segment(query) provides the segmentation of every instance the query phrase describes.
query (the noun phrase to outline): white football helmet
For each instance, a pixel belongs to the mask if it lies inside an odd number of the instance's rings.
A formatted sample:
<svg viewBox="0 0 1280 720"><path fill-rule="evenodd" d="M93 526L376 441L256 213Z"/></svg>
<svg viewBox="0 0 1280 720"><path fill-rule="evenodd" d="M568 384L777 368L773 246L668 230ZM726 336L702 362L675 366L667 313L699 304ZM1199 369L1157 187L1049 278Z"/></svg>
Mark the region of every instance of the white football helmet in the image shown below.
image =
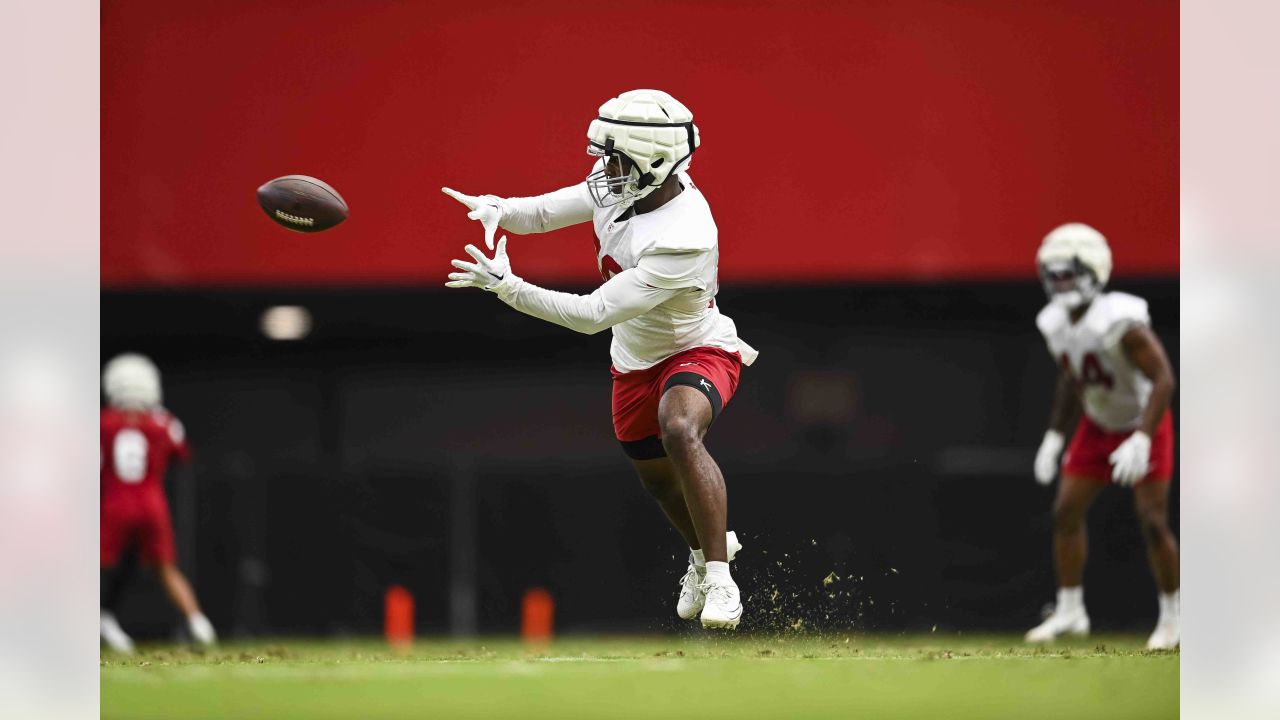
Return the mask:
<svg viewBox="0 0 1280 720"><path fill-rule="evenodd" d="M596 204L602 208L617 205L629 205L652 192L672 174L686 170L699 143L699 135L690 110L670 95L660 90L630 90L600 106L598 118L592 121L588 130L588 154L604 158L606 164L613 155L625 156L632 165L627 175L610 178L603 167L588 176L587 183Z"/></svg>
<svg viewBox="0 0 1280 720"><path fill-rule="evenodd" d="M160 377L159 371L153 362L145 356L134 353L127 353L118 356L109 361L104 369L102 383L104 393L109 403L114 406L141 409L151 408L160 406L162 399Z"/></svg>
<svg viewBox="0 0 1280 720"><path fill-rule="evenodd" d="M1037 254L1040 275L1049 299L1069 310L1074 310L1091 301L1107 283L1112 269L1111 252L1104 236L1092 227L1082 223L1069 223L1057 227L1046 236Z"/></svg>

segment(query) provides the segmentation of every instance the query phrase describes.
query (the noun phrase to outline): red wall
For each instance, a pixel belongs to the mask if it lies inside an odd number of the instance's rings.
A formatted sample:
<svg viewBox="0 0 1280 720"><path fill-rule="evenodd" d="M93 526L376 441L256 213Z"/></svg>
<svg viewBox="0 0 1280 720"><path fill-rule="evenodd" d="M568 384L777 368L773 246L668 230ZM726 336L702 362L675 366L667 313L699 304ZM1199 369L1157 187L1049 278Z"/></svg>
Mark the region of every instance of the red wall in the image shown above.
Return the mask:
<svg viewBox="0 0 1280 720"><path fill-rule="evenodd" d="M658 86L692 108L704 139L691 171L710 200L721 231L722 277L726 282L1029 277L1038 238L1060 221L1092 222L1112 239L1119 274L1177 273L1178 11L1175 2L1009 2L573 3L561 1L492 3L120 0L103 4L102 279L104 286L212 284L441 283L463 244L480 240L479 230L438 187L504 195L535 194L575 182L588 171L584 132L599 103L623 90ZM255 206L254 189L266 179L290 173L314 174L337 186L352 208L348 222L327 234L299 235L276 226ZM517 273L542 281L590 281L597 277L588 225L516 240L511 251Z"/></svg>

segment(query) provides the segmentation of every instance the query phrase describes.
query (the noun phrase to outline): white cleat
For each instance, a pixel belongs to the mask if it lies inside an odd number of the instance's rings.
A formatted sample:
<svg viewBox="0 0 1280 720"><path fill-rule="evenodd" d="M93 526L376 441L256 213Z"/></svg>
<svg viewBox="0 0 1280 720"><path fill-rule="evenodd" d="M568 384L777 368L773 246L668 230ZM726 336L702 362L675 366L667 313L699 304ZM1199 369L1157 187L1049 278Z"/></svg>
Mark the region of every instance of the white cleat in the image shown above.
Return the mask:
<svg viewBox="0 0 1280 720"><path fill-rule="evenodd" d="M680 618L686 620L692 620L698 617L703 610L705 598L704 593L700 588L705 575L705 567L698 568L690 555L686 573L679 581L680 589L677 606L677 613ZM728 531L726 536L727 560L732 561L735 557L737 552L743 548L734 531Z"/></svg>
<svg viewBox="0 0 1280 720"><path fill-rule="evenodd" d="M1090 631L1090 622L1086 613L1082 611L1061 613L1055 610L1044 622L1026 633L1025 641L1031 643L1040 643L1049 642L1062 635L1066 634L1083 637L1088 635Z"/></svg>
<svg viewBox="0 0 1280 720"><path fill-rule="evenodd" d="M1178 647L1180 643L1180 631L1178 622L1175 620L1159 622L1149 639L1146 646L1148 650L1172 650Z"/></svg>
<svg viewBox="0 0 1280 720"><path fill-rule="evenodd" d="M735 558L737 552L741 550L743 546L739 543L735 531L728 531L726 535L727 561L732 562Z"/></svg>
<svg viewBox="0 0 1280 720"><path fill-rule="evenodd" d="M700 573L691 556L686 573L680 580L680 589L677 606L677 613L680 618L686 620L691 620L697 617L704 607L705 596L700 587L705 574L705 566Z"/></svg>
<svg viewBox="0 0 1280 720"><path fill-rule="evenodd" d="M199 613L188 617L188 624L189 630L196 643L203 647L211 647L216 645L217 639L216 633L210 621L203 614Z"/></svg>
<svg viewBox="0 0 1280 720"><path fill-rule="evenodd" d="M701 623L704 628L713 628L734 629L738 626L743 610L738 586L731 579L728 583L704 582L698 587L704 595L705 601L701 614Z"/></svg>
<svg viewBox="0 0 1280 720"><path fill-rule="evenodd" d="M102 642L115 652L123 654L133 654L135 650L133 641L122 628L112 613L103 610L100 615L100 635Z"/></svg>

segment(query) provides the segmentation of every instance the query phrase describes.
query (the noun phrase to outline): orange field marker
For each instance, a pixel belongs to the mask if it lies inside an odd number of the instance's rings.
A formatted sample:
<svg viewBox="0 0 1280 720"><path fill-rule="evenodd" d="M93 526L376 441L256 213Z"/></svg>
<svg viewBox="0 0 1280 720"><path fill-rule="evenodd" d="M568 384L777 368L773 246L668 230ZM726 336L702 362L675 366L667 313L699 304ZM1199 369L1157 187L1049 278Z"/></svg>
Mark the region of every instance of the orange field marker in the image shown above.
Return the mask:
<svg viewBox="0 0 1280 720"><path fill-rule="evenodd" d="M527 642L539 644L548 642L553 636L554 601L550 593L542 588L530 588L523 597L521 630L522 638Z"/></svg>
<svg viewBox="0 0 1280 720"><path fill-rule="evenodd" d="M414 617L415 613L414 600L412 595L406 588L396 585L389 587L386 593L384 614L385 632L388 643L394 648L402 650L407 649L412 643L414 635Z"/></svg>

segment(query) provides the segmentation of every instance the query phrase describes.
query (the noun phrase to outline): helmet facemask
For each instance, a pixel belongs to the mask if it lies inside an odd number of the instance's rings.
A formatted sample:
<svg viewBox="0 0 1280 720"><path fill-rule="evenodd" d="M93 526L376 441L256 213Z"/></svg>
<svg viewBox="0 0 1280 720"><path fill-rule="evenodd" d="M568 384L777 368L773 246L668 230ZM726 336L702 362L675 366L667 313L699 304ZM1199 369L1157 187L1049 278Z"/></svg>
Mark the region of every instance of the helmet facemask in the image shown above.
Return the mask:
<svg viewBox="0 0 1280 720"><path fill-rule="evenodd" d="M1050 301L1069 311L1074 311L1092 301L1097 295L1102 286L1094 272L1077 257L1066 260L1052 260L1040 264L1040 274L1045 291Z"/></svg>
<svg viewBox="0 0 1280 720"><path fill-rule="evenodd" d="M637 163L622 153L614 149L612 139L608 139L603 147L593 144L588 145L587 151L589 155L603 159L601 169L590 174L586 180L590 192L597 207L604 208L620 205L628 205L652 192L657 187L652 185L640 187L641 176ZM617 162L625 171L616 175L609 174L609 166Z"/></svg>

